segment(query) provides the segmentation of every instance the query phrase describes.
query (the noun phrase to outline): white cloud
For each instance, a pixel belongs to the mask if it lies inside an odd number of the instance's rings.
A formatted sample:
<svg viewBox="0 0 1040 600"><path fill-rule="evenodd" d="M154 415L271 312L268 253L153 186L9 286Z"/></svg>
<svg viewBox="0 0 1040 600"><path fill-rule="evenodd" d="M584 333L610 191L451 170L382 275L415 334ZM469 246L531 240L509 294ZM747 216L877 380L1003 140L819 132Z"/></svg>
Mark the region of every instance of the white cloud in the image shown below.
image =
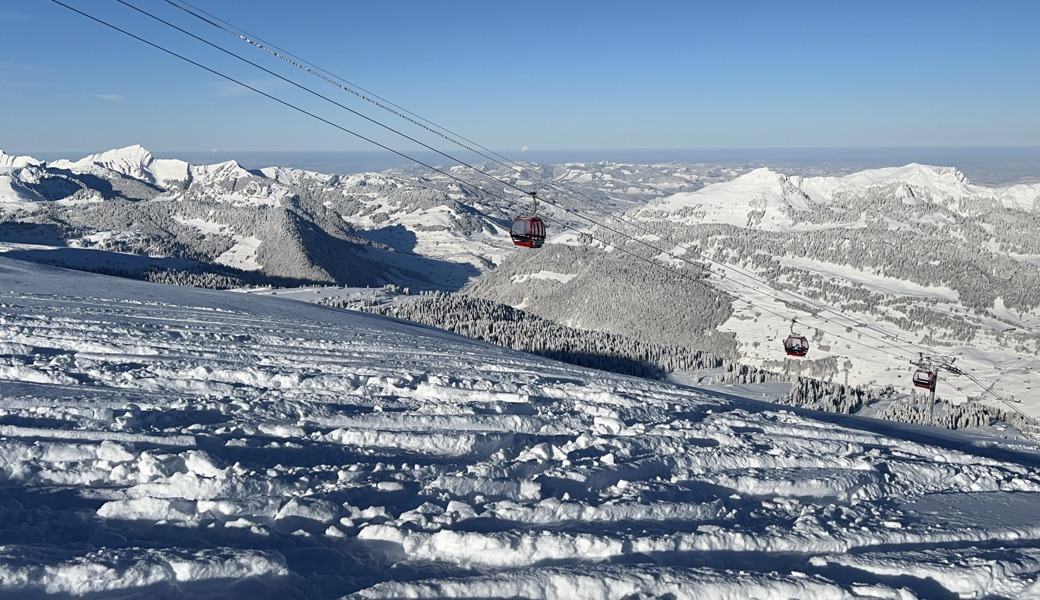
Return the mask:
<svg viewBox="0 0 1040 600"><path fill-rule="evenodd" d="M124 97L120 94L92 94L93 97L113 102L122 102Z"/></svg>
<svg viewBox="0 0 1040 600"><path fill-rule="evenodd" d="M526 145L524 145L520 150L521 153L524 153L528 151L528 146Z"/></svg>

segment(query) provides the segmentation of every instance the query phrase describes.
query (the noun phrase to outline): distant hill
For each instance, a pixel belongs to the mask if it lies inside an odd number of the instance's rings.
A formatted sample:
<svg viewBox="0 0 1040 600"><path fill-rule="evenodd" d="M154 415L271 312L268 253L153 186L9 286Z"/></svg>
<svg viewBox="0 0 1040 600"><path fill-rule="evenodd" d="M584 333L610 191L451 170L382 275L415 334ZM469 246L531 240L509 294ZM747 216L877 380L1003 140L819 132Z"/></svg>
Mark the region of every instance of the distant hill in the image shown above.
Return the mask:
<svg viewBox="0 0 1040 600"><path fill-rule="evenodd" d="M37 246L17 249L16 253L72 267L107 270L162 280L183 278L184 270L195 274L187 283L238 285L245 284L337 283L362 286L396 283L426 288L457 287L486 267L488 253L482 238L502 237L507 217L501 210L480 211L459 201L465 196L411 178L377 175L342 177L276 167L247 171L234 162L198 166L175 160L156 159L139 145L72 160L48 163L1 155L0 164L10 165L0 173L0 206L4 211L0 241ZM441 231L454 249L453 261L416 251L417 237Z"/></svg>

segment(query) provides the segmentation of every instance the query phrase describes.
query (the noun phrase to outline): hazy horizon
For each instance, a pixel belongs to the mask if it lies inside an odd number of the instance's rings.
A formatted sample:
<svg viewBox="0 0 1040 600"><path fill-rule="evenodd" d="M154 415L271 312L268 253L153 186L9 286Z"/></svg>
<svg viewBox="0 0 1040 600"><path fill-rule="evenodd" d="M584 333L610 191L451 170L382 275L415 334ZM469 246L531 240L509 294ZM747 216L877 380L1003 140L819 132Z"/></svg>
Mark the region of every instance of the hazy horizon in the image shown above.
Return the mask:
<svg viewBox="0 0 1040 600"><path fill-rule="evenodd" d="M1004 147L876 147L822 148L644 148L531 150L522 152L494 151L510 161L543 164L561 164L571 162L609 162L646 164L677 163L748 167L770 167L786 173L811 175L836 174L916 163L958 168L973 183L988 185L1040 182L1040 146L1008 146ZM234 160L246 168L254 169L274 166L293 167L325 173L343 174L394 169L426 169L421 164L387 151L351 150L333 151L311 150L221 150L199 151L156 150L149 148L155 158L175 158L194 164L211 164ZM61 159L76 160L114 148L94 151L38 152L8 152L14 155L27 155L48 162ZM445 156L425 150L405 152L410 157L436 167L452 164ZM490 162L487 158L467 152L449 151L444 153L474 165Z"/></svg>

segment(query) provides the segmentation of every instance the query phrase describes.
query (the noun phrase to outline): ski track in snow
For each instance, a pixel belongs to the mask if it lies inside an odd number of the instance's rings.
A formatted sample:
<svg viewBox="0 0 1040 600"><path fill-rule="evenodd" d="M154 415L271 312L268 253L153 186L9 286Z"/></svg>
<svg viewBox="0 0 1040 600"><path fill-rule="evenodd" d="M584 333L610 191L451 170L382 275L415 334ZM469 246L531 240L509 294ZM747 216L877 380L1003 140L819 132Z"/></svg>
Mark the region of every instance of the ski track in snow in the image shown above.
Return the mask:
<svg viewBox="0 0 1040 600"><path fill-rule="evenodd" d="M852 418L817 419L809 412L573 367L453 336L431 328L279 298L168 287L0 260L0 594L20 597L383 598L421 597L578 598L1040 598L1040 456L973 441L960 434Z"/></svg>

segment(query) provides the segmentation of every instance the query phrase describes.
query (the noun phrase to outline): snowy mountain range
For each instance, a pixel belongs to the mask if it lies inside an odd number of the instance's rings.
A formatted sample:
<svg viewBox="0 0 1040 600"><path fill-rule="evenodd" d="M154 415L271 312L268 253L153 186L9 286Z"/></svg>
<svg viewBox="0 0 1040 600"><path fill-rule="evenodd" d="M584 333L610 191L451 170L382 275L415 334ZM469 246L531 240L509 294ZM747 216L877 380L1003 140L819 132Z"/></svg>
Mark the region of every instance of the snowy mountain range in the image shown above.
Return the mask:
<svg viewBox="0 0 1040 600"><path fill-rule="evenodd" d="M477 177L460 169L332 175L279 167L248 170L233 162L202 166L154 157L139 145L77 159L48 162L0 153L0 241L8 256L159 280L210 286L334 284L454 290L507 304L569 326L611 332L650 342L712 351L770 371L907 391L912 360L922 351L954 358L967 375L942 379L938 394L956 400L976 398L1040 416L1040 397L1031 389L1040 351L1040 244L1034 235L1040 218L1040 185L974 186L957 169L914 164L835 176L811 176L706 165L580 163L483 168L496 179ZM502 183L540 191L540 212L550 222L550 243L536 253L516 250L505 231L512 216L528 209L528 197ZM813 347L807 359L785 359L779 341L794 328L807 335ZM474 183L462 186L452 175Z"/></svg>
<svg viewBox="0 0 1040 600"><path fill-rule="evenodd" d="M45 266L0 256L0 596L15 598L380 599L402 598L687 599L851 599L1040 598L1040 463L1035 442L1002 440L991 429L954 432L809 411L746 399L740 386L721 393L576 367L396 320L276 297L155 284Z"/></svg>
<svg viewBox="0 0 1040 600"><path fill-rule="evenodd" d="M138 145L81 158L47 163L27 157L13 157L0 152L0 234L6 242L66 247L61 253L50 253L49 260L68 266L94 266L101 259L113 273L122 271L163 280L176 280L185 269L198 274L188 282L225 285L266 283L333 283L357 286L395 284L424 289L455 289L502 261L513 249L506 233L513 215L528 208L526 196L513 189L480 191L492 187L492 179L467 187L452 177L457 169L436 173L369 173L341 176L280 167L246 170L233 161L212 165L192 165L180 160L158 159ZM527 187L533 178L552 177L575 183L579 200L597 202L609 210L632 207L667 190L695 189L703 178L718 180L726 175L687 169L669 177L648 176L637 170L589 177L575 170L533 166L495 173L499 180ZM560 224L575 227L586 224L580 217L562 211ZM146 262L126 254L166 259ZM114 251L104 255L70 249Z"/></svg>
<svg viewBox="0 0 1040 600"><path fill-rule="evenodd" d="M412 253L413 236L381 215L389 201L406 213L421 213L412 227L442 230L455 220L475 219L477 230L501 231L501 218L482 214L474 216L457 206L448 194L378 176L339 177L286 169L246 170L233 161L214 165L194 166L181 161L156 159L145 149L135 146L70 161L43 163L22 158L0 158L10 168L0 171L0 188L7 219L3 230L6 241L66 247L50 260L70 266L95 266L101 260L114 272L129 271L138 275L147 270L174 279L187 270L203 283L215 284L333 282L364 286L397 283L420 286L457 285L479 271L469 263L481 264L485 259L458 247L454 263ZM128 255L153 257L154 261L143 261ZM358 233L359 226L366 226L366 238ZM442 280L429 277L435 272Z"/></svg>

